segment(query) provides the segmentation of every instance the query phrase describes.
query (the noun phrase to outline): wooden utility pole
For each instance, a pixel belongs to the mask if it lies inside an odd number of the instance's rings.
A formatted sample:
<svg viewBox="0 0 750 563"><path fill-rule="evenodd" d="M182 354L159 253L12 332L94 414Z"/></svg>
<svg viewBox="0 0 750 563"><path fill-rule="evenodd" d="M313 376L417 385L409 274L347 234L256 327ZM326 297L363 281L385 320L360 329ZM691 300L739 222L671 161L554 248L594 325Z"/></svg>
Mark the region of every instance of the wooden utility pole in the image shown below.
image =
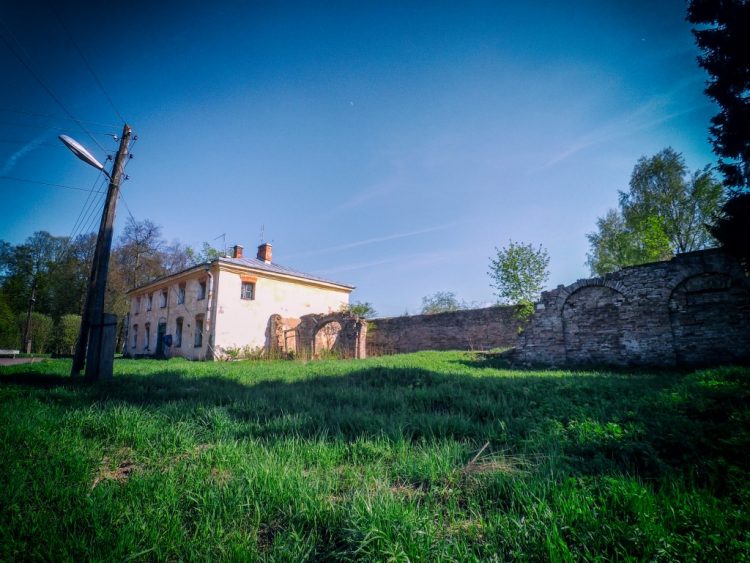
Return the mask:
<svg viewBox="0 0 750 563"><path fill-rule="evenodd" d="M119 148L113 164L106 200L102 216L89 280L88 289L78 340L73 360L71 376L78 376L85 365L86 369L85 374L87 380L95 381L101 378L108 378L112 376L111 368L104 373L100 370L102 363L102 352L104 325L104 305L115 214L115 210L122 176L128 153L128 146L132 132L130 126L125 123ZM107 364L111 366L111 361Z"/></svg>

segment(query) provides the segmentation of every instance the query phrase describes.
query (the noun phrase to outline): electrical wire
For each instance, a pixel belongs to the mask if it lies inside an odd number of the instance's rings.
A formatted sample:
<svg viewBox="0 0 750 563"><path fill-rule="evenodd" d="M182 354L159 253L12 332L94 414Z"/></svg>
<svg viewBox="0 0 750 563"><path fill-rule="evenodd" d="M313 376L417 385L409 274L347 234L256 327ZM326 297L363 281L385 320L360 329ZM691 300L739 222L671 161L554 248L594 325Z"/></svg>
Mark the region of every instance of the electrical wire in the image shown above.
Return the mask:
<svg viewBox="0 0 750 563"><path fill-rule="evenodd" d="M9 108L0 108L0 112L5 112L36 117L71 120L66 116L34 112ZM79 120L83 123L100 127L104 127L110 129L117 129L118 127L112 124L103 123L86 120ZM100 133L104 135L109 133Z"/></svg>
<svg viewBox="0 0 750 563"><path fill-rule="evenodd" d="M0 33L0 37L15 57L29 72L38 83L71 119L77 123L78 125L104 153L108 152L104 148L89 131L78 118L75 117L33 69L27 60L24 59L24 56L30 59L23 49L18 41L4 22L0 20L7 34ZM7 37L13 38L21 52L18 51Z"/></svg>
<svg viewBox="0 0 750 563"><path fill-rule="evenodd" d="M103 176L102 171L99 171L90 190L78 216L71 231L70 238L72 239L76 233L76 229L83 225L80 225L82 218L87 211L88 208L93 200L92 196L94 195L97 184L102 180Z"/></svg>
<svg viewBox="0 0 750 563"><path fill-rule="evenodd" d="M113 101L82 51L76 42L54 6L53 3L47 0L47 5L55 16L58 22L65 33L68 39L81 58L103 94L116 114L123 123L127 122L115 105Z"/></svg>
<svg viewBox="0 0 750 563"><path fill-rule="evenodd" d="M0 179L26 183L60 188L79 191L89 192L91 190L89 188L85 188L77 187L54 183L27 179L10 176L2 175ZM101 191L95 193L106 193Z"/></svg>

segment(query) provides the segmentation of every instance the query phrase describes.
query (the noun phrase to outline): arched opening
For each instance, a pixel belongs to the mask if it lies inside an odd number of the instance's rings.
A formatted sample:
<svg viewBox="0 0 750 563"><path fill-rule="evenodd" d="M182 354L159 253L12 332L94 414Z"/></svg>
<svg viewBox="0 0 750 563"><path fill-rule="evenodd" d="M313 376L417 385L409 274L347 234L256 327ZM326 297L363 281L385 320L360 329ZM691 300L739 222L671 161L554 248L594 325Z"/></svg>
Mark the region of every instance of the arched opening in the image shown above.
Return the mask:
<svg viewBox="0 0 750 563"><path fill-rule="evenodd" d="M581 364L623 364L627 362L623 340L623 330L621 318L621 306L626 302L623 294L609 287L597 285L582 287L570 295L563 305L562 314L566 361Z"/></svg>
<svg viewBox="0 0 750 563"><path fill-rule="evenodd" d="M669 311L676 364L681 365L704 365L744 360L750 358L750 296L747 289L742 287L735 287L730 276L718 273L706 273L687 278L676 286L669 299Z"/></svg>
<svg viewBox="0 0 750 563"><path fill-rule="evenodd" d="M316 331L314 337L314 352L315 356L320 357L333 356L340 357L342 352L341 340L342 326L340 322L336 321L330 321L319 326Z"/></svg>

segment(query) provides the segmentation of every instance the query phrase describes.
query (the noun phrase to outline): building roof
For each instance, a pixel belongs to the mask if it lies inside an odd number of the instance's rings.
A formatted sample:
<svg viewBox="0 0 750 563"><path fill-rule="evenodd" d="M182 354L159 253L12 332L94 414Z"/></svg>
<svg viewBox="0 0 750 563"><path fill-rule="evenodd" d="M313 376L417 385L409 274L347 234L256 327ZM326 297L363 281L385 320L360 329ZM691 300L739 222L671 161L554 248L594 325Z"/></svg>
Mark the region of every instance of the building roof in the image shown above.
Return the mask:
<svg viewBox="0 0 750 563"><path fill-rule="evenodd" d="M267 263L256 258L243 258L220 257L212 261L194 265L188 268L172 274L158 278L148 283L132 289L125 293L131 293L144 289L150 286L162 284L166 280L173 278L194 270L206 269L215 263L219 263L230 264L251 269L308 281L317 282L329 285L332 285L352 291L355 287L291 269L276 263Z"/></svg>
<svg viewBox="0 0 750 563"><path fill-rule="evenodd" d="M218 262L229 263L254 269L298 278L302 279L330 284L353 290L355 286L329 280L316 276L302 272L274 263L267 263L256 258L242 257L243 258L219 257Z"/></svg>

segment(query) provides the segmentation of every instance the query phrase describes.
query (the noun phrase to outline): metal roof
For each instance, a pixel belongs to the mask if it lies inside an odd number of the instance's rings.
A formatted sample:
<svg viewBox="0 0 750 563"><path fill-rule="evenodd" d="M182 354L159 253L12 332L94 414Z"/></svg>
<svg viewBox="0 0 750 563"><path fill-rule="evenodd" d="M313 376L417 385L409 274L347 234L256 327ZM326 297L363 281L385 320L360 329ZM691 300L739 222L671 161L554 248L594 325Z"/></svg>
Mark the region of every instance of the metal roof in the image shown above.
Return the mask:
<svg viewBox="0 0 750 563"><path fill-rule="evenodd" d="M351 289L354 289L354 286L330 280L299 271L274 263L267 263L256 258L242 258L220 257L217 261L233 264L250 268L294 277L314 281L335 285Z"/></svg>
<svg viewBox="0 0 750 563"><path fill-rule="evenodd" d="M299 279L323 283L332 285L351 290L356 287L302 272L274 263L267 264L263 261L256 258L242 258L220 257L210 262L206 262L192 266L181 271L158 278L140 286L127 291L126 294L138 291L153 285L157 285L171 278L179 276L190 271L208 267L212 264L218 262L231 264L252 269L291 277Z"/></svg>

